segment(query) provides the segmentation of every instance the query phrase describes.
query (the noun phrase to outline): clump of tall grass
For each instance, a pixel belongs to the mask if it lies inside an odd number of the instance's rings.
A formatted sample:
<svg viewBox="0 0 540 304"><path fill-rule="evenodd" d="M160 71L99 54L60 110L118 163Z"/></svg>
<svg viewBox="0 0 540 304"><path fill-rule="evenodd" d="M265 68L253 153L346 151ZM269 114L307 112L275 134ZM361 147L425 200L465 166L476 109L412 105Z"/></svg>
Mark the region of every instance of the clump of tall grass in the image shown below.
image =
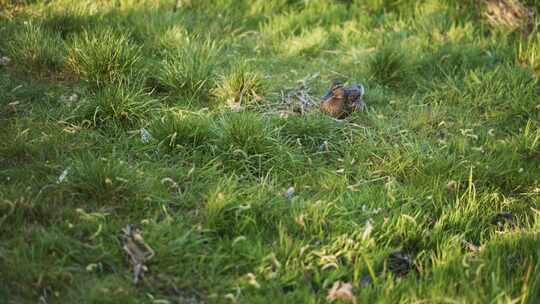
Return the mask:
<svg viewBox="0 0 540 304"><path fill-rule="evenodd" d="M115 83L117 84L111 84L99 90L86 99L81 101L80 105L76 110L77 116L83 120L90 121L93 126L115 125L122 127L131 127L135 126L148 116L152 107L156 102L149 94L135 85L129 84Z"/></svg>
<svg viewBox="0 0 540 304"><path fill-rule="evenodd" d="M491 0L486 0L482 1L479 1L482 5L481 13L486 20L492 27L506 31L515 31L520 29L525 33L533 31L534 25L534 10L526 6L522 1L508 0L493 1Z"/></svg>
<svg viewBox="0 0 540 304"><path fill-rule="evenodd" d="M6 132L0 135L0 141L3 143L0 146L0 162L9 161L14 163L28 161L36 152L33 143L30 139L30 135L26 126L14 123L9 124L4 124L1 129Z"/></svg>
<svg viewBox="0 0 540 304"><path fill-rule="evenodd" d="M226 178L221 180L218 184L211 188L206 197L205 211L206 223L211 230L218 232L224 232L231 229L231 223L234 222L234 207L238 205L238 182L232 178ZM233 219L229 218L233 217Z"/></svg>
<svg viewBox="0 0 540 304"><path fill-rule="evenodd" d="M28 72L33 72L42 73L46 71L58 71L61 67L63 63L65 55L65 46L60 36L45 29L39 25L34 23L26 23L20 30L16 31L12 39L7 43L7 52L9 57L13 59L16 64Z"/></svg>
<svg viewBox="0 0 540 304"><path fill-rule="evenodd" d="M138 65L141 59L141 52L139 47L130 42L128 38L123 34L119 34L109 29L105 29L95 32L85 31L74 38L71 47L66 64L67 70L93 86L98 87L102 87L110 84L123 82L140 72Z"/></svg>
<svg viewBox="0 0 540 304"><path fill-rule="evenodd" d="M318 114L312 114L304 116L292 116L284 118L275 119L273 123L279 128L279 136L287 143L291 145L300 145L310 150L319 150L325 143L342 140L344 137L342 127L326 116Z"/></svg>
<svg viewBox="0 0 540 304"><path fill-rule="evenodd" d="M274 130L258 114L247 112L230 112L223 115L213 126L214 133L216 137L213 141L215 145L215 152L227 170L237 171L249 176L262 176L275 165L281 164L276 160L282 155L279 150L280 146L274 138Z"/></svg>
<svg viewBox="0 0 540 304"><path fill-rule="evenodd" d="M221 47L214 40L197 37L189 37L184 40L184 44L170 51L165 55L165 59L161 63L161 67L156 78L159 85L166 91L171 94L184 97L190 100L198 99L203 100L207 98L210 90L213 86L213 78L215 74L215 69L218 62L218 58Z"/></svg>
<svg viewBox="0 0 540 304"><path fill-rule="evenodd" d="M213 95L221 102L247 104L255 103L261 101L264 95L266 85L263 77L259 72L255 71L245 63L241 63L233 67L229 74L221 77L221 80L213 90Z"/></svg>
<svg viewBox="0 0 540 304"><path fill-rule="evenodd" d="M97 20L94 16L88 14L88 12L84 11L79 7L57 9L50 9L45 15L43 19L42 26L46 29L58 34L63 38L67 38L68 36L77 34L90 26L95 24Z"/></svg>
<svg viewBox="0 0 540 304"><path fill-rule="evenodd" d="M408 82L411 75L411 69L409 64L406 60L404 52L400 49L398 45L392 44L381 46L370 59L368 63L369 71L373 78L380 83L391 87L395 87Z"/></svg>
<svg viewBox="0 0 540 304"><path fill-rule="evenodd" d="M271 152L273 146L271 138L272 133L266 125L262 118L254 113L246 112L242 112L238 113L229 113L223 116L218 123L219 135L218 143L223 149L233 151L241 151L247 155L256 155L265 154Z"/></svg>
<svg viewBox="0 0 540 304"><path fill-rule="evenodd" d="M191 149L205 144L209 143L211 135L210 131L211 127L211 122L209 118L205 116L192 113L176 112L170 112L153 122L150 127L150 134L158 141L160 146L169 150L181 146Z"/></svg>
<svg viewBox="0 0 540 304"><path fill-rule="evenodd" d="M158 37L156 37L157 41L156 42L158 47L164 52L168 52L173 51L184 45L189 36L186 30L182 26L178 25L174 25L167 28L162 31Z"/></svg>
<svg viewBox="0 0 540 304"><path fill-rule="evenodd" d="M291 36L284 40L279 47L281 52L289 56L306 55L314 55L318 53L325 46L329 39L328 34L322 27L318 27L310 31L304 31L299 35Z"/></svg>
<svg viewBox="0 0 540 304"><path fill-rule="evenodd" d="M71 195L76 199L81 199L85 202L94 202L99 204L114 205L123 203L137 198L140 193L140 183L135 171L124 162L115 160L98 157L88 154L74 160L68 172L65 182L61 183L61 188Z"/></svg>
<svg viewBox="0 0 540 304"><path fill-rule="evenodd" d="M304 5L303 1L295 0L277 0L273 1L259 0L254 0L256 1L251 1L249 9L251 15L259 15L261 14L266 15L279 13L286 10L292 8L290 7L296 8L300 8Z"/></svg>
<svg viewBox="0 0 540 304"><path fill-rule="evenodd" d="M532 70L537 73L540 72L540 34L537 33L536 35L532 35L526 39L524 39L518 43L517 58L518 62Z"/></svg>

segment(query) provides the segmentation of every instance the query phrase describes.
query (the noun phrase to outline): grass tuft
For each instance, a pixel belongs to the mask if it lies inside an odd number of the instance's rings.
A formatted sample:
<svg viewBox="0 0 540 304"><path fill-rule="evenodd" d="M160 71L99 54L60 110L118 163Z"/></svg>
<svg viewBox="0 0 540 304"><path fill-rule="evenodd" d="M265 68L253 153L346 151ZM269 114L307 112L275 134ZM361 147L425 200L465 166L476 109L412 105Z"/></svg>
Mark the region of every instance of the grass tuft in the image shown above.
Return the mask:
<svg viewBox="0 0 540 304"><path fill-rule="evenodd" d="M181 147L188 149L195 148L209 143L211 136L210 127L211 129L211 122L209 118L201 114L201 115L191 113L175 112L168 112L161 118L153 122L150 127L150 132L155 139L160 143L160 146L169 150Z"/></svg>
<svg viewBox="0 0 540 304"><path fill-rule="evenodd" d="M8 56L14 60L17 65L27 72L33 72L39 74L47 72L56 72L60 70L64 61L65 53L65 46L59 35L48 31L40 25L31 22L22 26L21 30L17 32L8 44L7 49Z"/></svg>
<svg viewBox="0 0 540 304"><path fill-rule="evenodd" d="M102 87L112 84L121 83L141 72L137 66L141 59L140 47L133 45L125 35L116 33L109 29L105 29L94 32L85 31L80 35L74 38L72 43L66 63L67 71L77 76L89 84L95 87Z"/></svg>
<svg viewBox="0 0 540 304"><path fill-rule="evenodd" d="M126 204L134 204L141 192L140 184L137 179L138 177L134 170L122 161L104 158L89 154L74 160L68 172L65 183L61 183L61 189L68 195L72 196L75 201L82 202L88 207L92 209L103 206L109 206L115 208L127 208Z"/></svg>
<svg viewBox="0 0 540 304"><path fill-rule="evenodd" d="M392 87L396 87L409 81L409 77L411 76L410 70L405 55L397 45L384 45L377 49L375 53L368 62L369 72L376 81L384 85Z"/></svg>
<svg viewBox="0 0 540 304"><path fill-rule="evenodd" d="M237 189L237 182L233 179L229 178L223 180L211 189L206 196L205 212L206 222L209 229L218 232L223 232L231 229L231 222L227 221L228 215L234 216L235 206L238 205L238 195L236 191Z"/></svg>
<svg viewBox="0 0 540 304"><path fill-rule="evenodd" d="M245 63L241 63L234 66L229 74L225 76L222 76L221 80L213 91L213 95L221 102L232 103L238 103L243 105L257 103L263 99L266 86L263 76Z"/></svg>
<svg viewBox="0 0 540 304"><path fill-rule="evenodd" d="M94 16L88 15L86 11L78 8L70 8L63 10L52 10L48 11L43 20L42 25L45 29L58 34L65 39L70 36L74 36L80 33L85 29L95 24Z"/></svg>
<svg viewBox="0 0 540 304"><path fill-rule="evenodd" d="M133 127L139 125L144 119L148 117L153 106L157 102L151 96L142 89L138 88L133 85L119 83L119 84L110 85L100 90L80 102L78 107L75 112L78 119L91 122L92 126L100 126L115 125L121 127Z"/></svg>
<svg viewBox="0 0 540 304"><path fill-rule="evenodd" d="M325 30L320 27L316 27L316 28L310 31L304 31L299 35L290 37L282 41L280 48L281 52L288 56L293 56L304 55L313 56L318 54L327 43L329 39L329 34Z"/></svg>
<svg viewBox="0 0 540 304"><path fill-rule="evenodd" d="M525 66L529 68L533 71L538 74L540 71L540 33L538 33L529 37L525 40L520 41L518 45L517 54L517 58L518 62Z"/></svg>
<svg viewBox="0 0 540 304"><path fill-rule="evenodd" d="M206 100L213 85L216 65L218 64L218 56L220 51L220 47L218 43L210 39L205 39L197 36L187 38L178 48L170 51L165 55L165 59L161 62L159 71L157 77L158 84L170 94L186 98L190 101L193 100Z"/></svg>
<svg viewBox="0 0 540 304"><path fill-rule="evenodd" d="M242 112L238 113L225 113L214 126L216 152L227 170L237 171L247 175L258 176L263 174L274 166L278 164L277 159L280 155L276 152L279 148L273 135L275 130L271 129L267 122L259 116L249 112Z"/></svg>
<svg viewBox="0 0 540 304"><path fill-rule="evenodd" d="M474 1L428 0L241 0L185 1L173 12L174 0L72 1L0 0L0 270L0 303L324 303L333 286L353 286L345 301L361 303L540 303L540 237L540 171L539 38L529 13L540 8L536 1L481 0L501 8L489 17L481 13L489 8ZM317 107L333 80L364 85L366 108L338 121L321 113ZM121 228L129 224L139 227L145 243L156 253L151 260L132 268L126 249L137 255L140 239L126 246L118 238ZM148 268L139 284L133 284L133 270L139 266ZM489 29L484 18L492 18L502 30Z"/></svg>
<svg viewBox="0 0 540 304"><path fill-rule="evenodd" d="M257 115L253 113L242 112L240 113L228 113L222 117L218 123L219 135L218 143L220 147L233 153L238 151L247 155L259 155L269 153L273 147L270 138L271 131L265 126L265 122Z"/></svg>
<svg viewBox="0 0 540 304"><path fill-rule="evenodd" d="M281 118L275 122L279 129L279 134L289 145L299 145L306 148L311 151L317 151L325 148L323 145L330 142L338 142L343 139L343 134L341 126L333 120L321 115L308 115L306 116L293 116L285 118Z"/></svg>

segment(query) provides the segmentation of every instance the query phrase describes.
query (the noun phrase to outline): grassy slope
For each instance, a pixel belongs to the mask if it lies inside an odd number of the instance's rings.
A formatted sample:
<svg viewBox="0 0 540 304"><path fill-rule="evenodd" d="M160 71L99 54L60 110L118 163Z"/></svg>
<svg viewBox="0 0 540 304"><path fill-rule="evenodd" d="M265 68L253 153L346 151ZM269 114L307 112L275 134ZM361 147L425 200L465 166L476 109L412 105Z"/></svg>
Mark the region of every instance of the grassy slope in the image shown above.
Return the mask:
<svg viewBox="0 0 540 304"><path fill-rule="evenodd" d="M30 2L0 10L0 55L12 58L0 73L0 303L34 303L41 297L50 303L151 303L156 300L205 302L276 303L322 303L335 280L352 282L359 303L472 303L505 302L536 303L540 300L540 217L531 208L540 208L540 112L538 78L540 35L524 41L517 35L486 27L471 6L443 0L415 1L329 1L245 1L231 0L197 1L173 15L171 1L68 1ZM320 72L311 86L320 95L332 78L353 79L366 85L368 111L348 118L357 125L339 123L317 114L283 117L272 113L280 100L280 91L294 87L297 81ZM140 223L146 242L157 252L144 283L134 287L118 238L120 229L128 223ZM414 256L414 270L398 278L389 256L396 251ZM247 88L245 111L236 114L223 105L242 86ZM499 226L492 224L499 212L512 212L514 219ZM154 140L142 144L138 129L147 128ZM462 246L464 241L483 246L479 252L471 252ZM297 190L291 202L282 195L291 185ZM56 179L68 167L67 179L59 184ZM371 233L365 233L368 220L374 225ZM372 274L373 284L360 284ZM260 286L249 280L251 272Z"/></svg>

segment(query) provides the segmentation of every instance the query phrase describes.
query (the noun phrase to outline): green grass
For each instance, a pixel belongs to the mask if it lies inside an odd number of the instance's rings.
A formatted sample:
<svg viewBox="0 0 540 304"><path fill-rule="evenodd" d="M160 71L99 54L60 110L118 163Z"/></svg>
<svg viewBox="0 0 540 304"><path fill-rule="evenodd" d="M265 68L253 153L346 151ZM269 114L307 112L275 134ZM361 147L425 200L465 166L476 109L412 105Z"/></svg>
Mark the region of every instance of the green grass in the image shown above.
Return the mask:
<svg viewBox="0 0 540 304"><path fill-rule="evenodd" d="M540 302L540 56L540 36L536 30L527 37L486 23L474 1L427 0L423 1L356 0L352 1L248 0L184 1L181 10L173 14L174 1L0 1L0 57L9 57L0 67L0 303L326 303L327 293L336 281L351 282L358 303L536 303ZM315 97L323 95L334 79L364 84L367 109L338 122L314 110L304 115L284 112L283 98L303 81ZM156 251L144 279L136 286L122 246L121 229L130 223L138 225L147 244ZM537 11L536 1L525 1Z"/></svg>
<svg viewBox="0 0 540 304"><path fill-rule="evenodd" d="M190 101L198 99L206 99L210 90L213 86L216 66L219 64L218 56L220 48L215 41L194 36L186 38L176 42L177 44L171 50L167 52L162 61L156 63L159 67L156 78L158 86L170 94L188 99Z"/></svg>
<svg viewBox="0 0 540 304"><path fill-rule="evenodd" d="M232 69L228 74L221 77L221 80L213 91L213 94L216 98L218 102L227 103L237 103L241 105L245 105L259 102L263 100L265 93L266 84L263 76L254 69L249 67L248 63L241 62L235 64Z"/></svg>
<svg viewBox="0 0 540 304"><path fill-rule="evenodd" d="M54 72L60 69L65 55L65 48L64 43L58 34L48 31L40 26L29 21L26 25L25 23L20 30L13 34L12 38L8 43L6 54L10 58L14 60L21 69L29 73L44 73L49 71Z"/></svg>
<svg viewBox="0 0 540 304"><path fill-rule="evenodd" d="M82 80L96 87L104 87L113 83L122 83L133 74L143 72L135 65L141 61L140 48L133 43L123 34L118 34L110 29L100 29L95 32L85 31L78 36L74 36L66 63L66 68L68 72L73 74Z"/></svg>

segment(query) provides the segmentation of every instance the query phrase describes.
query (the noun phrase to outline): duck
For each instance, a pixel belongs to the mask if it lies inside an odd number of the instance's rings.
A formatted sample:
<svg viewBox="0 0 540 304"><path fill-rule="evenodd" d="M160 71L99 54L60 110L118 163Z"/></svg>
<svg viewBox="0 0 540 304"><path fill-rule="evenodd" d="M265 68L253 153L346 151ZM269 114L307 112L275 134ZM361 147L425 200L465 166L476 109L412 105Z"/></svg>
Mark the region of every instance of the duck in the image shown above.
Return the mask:
<svg viewBox="0 0 540 304"><path fill-rule="evenodd" d="M322 97L322 101L320 105L320 111L325 114L337 119L343 119L350 115L353 111L361 111L365 108L365 104L363 101L364 89L362 85L354 84L346 88L340 81L334 81L331 86L330 90Z"/></svg>
<svg viewBox="0 0 540 304"><path fill-rule="evenodd" d="M320 111L332 117L337 118L346 117L347 115L346 111L347 109L346 105L347 101L346 92L344 87L342 83L334 81L329 91L322 97L322 101L320 105Z"/></svg>
<svg viewBox="0 0 540 304"><path fill-rule="evenodd" d="M364 91L364 87L355 83L353 83L350 87L346 89L348 105L351 107L352 111L362 111L364 110L366 106L363 100Z"/></svg>

